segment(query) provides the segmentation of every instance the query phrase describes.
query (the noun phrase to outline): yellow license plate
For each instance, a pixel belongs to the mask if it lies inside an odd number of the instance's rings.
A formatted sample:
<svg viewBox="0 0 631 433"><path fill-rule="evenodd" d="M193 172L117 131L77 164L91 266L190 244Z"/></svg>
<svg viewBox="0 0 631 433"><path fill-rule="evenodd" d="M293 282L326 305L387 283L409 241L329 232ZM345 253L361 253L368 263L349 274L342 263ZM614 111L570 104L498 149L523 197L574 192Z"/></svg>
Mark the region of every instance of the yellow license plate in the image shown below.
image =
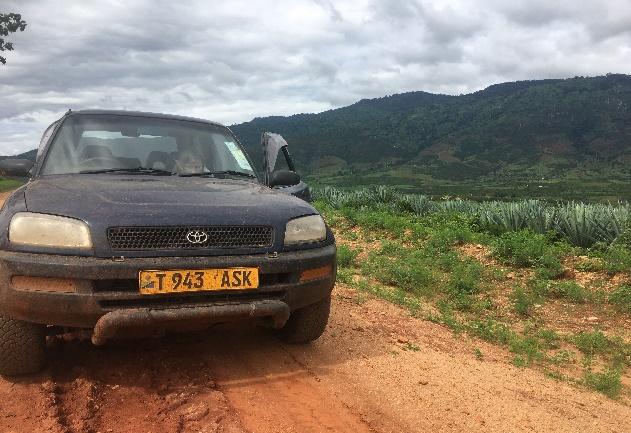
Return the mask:
<svg viewBox="0 0 631 433"><path fill-rule="evenodd" d="M256 289L259 284L258 268L236 267L234 268L182 270L155 270L139 272L139 289L141 294L157 294L181 292Z"/></svg>

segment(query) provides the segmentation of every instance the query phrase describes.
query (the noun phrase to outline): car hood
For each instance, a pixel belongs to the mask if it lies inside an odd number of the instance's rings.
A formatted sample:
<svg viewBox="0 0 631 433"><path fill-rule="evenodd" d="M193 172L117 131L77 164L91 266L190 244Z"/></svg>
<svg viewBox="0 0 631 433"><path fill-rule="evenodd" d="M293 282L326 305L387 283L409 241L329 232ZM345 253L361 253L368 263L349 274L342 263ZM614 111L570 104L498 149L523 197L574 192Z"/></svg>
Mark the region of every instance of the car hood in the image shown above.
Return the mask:
<svg viewBox="0 0 631 433"><path fill-rule="evenodd" d="M107 228L117 226L209 225L273 225L275 232L275 242L271 250L278 250L282 245L285 225L288 220L300 216L318 213L313 207L303 200L278 192L254 182L243 180L227 179L98 174L100 175L81 175L47 176L30 182L24 192L27 211L67 216L84 220L90 227L97 256L112 256L107 239ZM134 254L140 257L147 254Z"/></svg>

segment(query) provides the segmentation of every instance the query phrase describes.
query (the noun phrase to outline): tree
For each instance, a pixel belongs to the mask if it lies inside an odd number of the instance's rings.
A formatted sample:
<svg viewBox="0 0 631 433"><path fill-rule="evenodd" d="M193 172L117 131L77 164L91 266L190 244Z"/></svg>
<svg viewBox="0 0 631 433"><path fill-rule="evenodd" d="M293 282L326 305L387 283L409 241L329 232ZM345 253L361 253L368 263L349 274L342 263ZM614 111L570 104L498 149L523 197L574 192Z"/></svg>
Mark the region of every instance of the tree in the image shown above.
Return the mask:
<svg viewBox="0 0 631 433"><path fill-rule="evenodd" d="M0 13L0 51L10 51L14 50L12 42L5 42L4 37L19 30L20 31L24 31L26 27L27 23L23 21L20 14L10 13L6 14ZM6 58L0 55L0 63L6 64Z"/></svg>

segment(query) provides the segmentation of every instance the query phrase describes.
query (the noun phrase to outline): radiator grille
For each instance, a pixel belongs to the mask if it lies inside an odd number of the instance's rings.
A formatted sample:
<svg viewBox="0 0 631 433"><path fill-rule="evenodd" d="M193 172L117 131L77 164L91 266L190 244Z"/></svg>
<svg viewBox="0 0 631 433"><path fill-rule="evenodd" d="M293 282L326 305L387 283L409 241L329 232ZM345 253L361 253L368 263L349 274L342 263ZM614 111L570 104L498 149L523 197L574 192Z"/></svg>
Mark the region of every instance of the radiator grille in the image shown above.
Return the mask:
<svg viewBox="0 0 631 433"><path fill-rule="evenodd" d="M107 235L112 250L132 250L136 251L147 250L174 249L201 249L224 248L254 248L271 246L273 241L273 228L268 226L153 226L143 227L134 226L130 227L113 227L108 229Z"/></svg>

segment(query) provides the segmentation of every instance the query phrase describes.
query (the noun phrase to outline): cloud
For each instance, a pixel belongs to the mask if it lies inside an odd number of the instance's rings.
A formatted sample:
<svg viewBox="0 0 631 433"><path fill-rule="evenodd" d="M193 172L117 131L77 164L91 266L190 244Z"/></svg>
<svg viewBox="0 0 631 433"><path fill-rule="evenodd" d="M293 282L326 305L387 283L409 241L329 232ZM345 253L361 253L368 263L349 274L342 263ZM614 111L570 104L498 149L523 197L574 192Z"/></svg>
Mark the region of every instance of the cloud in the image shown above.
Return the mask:
<svg viewBox="0 0 631 433"><path fill-rule="evenodd" d="M414 90L456 94L478 90L496 82L629 71L631 44L631 5L627 1L555 2L536 0L522 3L497 0L463 1L340 0L214 1L177 2L161 0L66 1L61 8L54 0L12 1L3 1L2 12L20 12L28 23L27 31L9 36L16 49L7 54L8 64L0 69L0 154L16 153L35 147L45 127L69 108L117 108L181 114L206 118L230 124L261 116L316 112L353 103L360 99Z"/></svg>

